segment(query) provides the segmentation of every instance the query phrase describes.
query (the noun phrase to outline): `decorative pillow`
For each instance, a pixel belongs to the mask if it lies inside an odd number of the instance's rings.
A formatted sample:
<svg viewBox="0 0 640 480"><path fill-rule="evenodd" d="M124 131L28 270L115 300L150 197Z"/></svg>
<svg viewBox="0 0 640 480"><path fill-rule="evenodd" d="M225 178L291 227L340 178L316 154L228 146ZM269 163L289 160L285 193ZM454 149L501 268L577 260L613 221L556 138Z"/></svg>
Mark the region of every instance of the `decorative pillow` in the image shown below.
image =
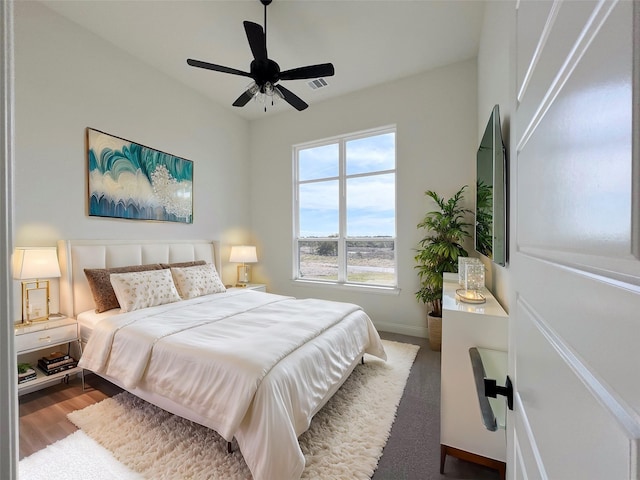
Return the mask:
<svg viewBox="0 0 640 480"><path fill-rule="evenodd" d="M121 307L120 306L110 281L110 274L115 273L137 272L141 271L158 270L162 268L160 264L148 264L146 265L136 265L103 269L84 269L94 300L96 308L96 313L102 313L108 310Z"/></svg>
<svg viewBox="0 0 640 480"><path fill-rule="evenodd" d="M171 267L171 271L175 284L181 297L186 299L208 294L225 292L226 288L220 279L214 266L210 263L205 265L182 268Z"/></svg>
<svg viewBox="0 0 640 480"><path fill-rule="evenodd" d="M120 306L122 312L127 312L148 307L180 301L180 297L173 281L170 270L165 269L148 271L124 273L116 273L110 275L112 285Z"/></svg>
<svg viewBox="0 0 640 480"><path fill-rule="evenodd" d="M204 265L207 263L203 260L197 260L199 261L195 261L181 262L168 264L166 263L160 263L161 267L166 269L174 267L177 268L182 268L200 265Z"/></svg>

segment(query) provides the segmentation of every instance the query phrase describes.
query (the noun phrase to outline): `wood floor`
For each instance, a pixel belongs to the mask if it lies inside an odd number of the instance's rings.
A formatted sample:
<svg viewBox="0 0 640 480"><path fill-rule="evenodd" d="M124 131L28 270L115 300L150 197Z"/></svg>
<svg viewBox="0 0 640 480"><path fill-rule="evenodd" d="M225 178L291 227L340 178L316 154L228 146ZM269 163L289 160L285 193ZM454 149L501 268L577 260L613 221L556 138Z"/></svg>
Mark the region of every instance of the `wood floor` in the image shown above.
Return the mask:
<svg viewBox="0 0 640 480"><path fill-rule="evenodd" d="M19 458L21 459L36 452L78 430L67 418L68 413L98 402L120 392L119 388L95 375L89 373L85 378L86 387L83 392L81 380L77 377L70 380L68 384L61 383L42 390L21 396L19 400Z"/></svg>

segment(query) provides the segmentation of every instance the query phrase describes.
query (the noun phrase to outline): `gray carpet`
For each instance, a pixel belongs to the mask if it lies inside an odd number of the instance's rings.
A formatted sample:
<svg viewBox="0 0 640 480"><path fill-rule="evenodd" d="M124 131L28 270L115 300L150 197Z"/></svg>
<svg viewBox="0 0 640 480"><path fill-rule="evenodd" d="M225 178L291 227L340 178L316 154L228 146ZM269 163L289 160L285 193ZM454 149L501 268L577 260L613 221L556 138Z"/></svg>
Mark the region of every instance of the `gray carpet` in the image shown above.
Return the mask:
<svg viewBox="0 0 640 480"><path fill-rule="evenodd" d="M439 473L440 450L440 352L435 352L429 349L428 340L409 336L380 332L381 337L385 339L421 345L407 383L389 439L372 480L422 480L441 479L470 480L499 479L498 473L493 470L448 456L446 460L444 476Z"/></svg>

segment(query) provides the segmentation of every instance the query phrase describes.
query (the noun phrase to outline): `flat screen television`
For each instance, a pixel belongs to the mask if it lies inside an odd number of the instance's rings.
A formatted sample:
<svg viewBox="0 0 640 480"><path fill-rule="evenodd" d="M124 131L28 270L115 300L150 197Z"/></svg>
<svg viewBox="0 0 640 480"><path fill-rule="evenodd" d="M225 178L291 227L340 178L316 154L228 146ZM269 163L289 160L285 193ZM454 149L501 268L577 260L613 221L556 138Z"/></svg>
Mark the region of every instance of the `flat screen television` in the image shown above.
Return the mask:
<svg viewBox="0 0 640 480"><path fill-rule="evenodd" d="M477 165L475 223L475 251L491 259L495 263L502 266L507 264L507 172L506 153L502 137L500 119L499 106L495 104L482 138L477 154Z"/></svg>

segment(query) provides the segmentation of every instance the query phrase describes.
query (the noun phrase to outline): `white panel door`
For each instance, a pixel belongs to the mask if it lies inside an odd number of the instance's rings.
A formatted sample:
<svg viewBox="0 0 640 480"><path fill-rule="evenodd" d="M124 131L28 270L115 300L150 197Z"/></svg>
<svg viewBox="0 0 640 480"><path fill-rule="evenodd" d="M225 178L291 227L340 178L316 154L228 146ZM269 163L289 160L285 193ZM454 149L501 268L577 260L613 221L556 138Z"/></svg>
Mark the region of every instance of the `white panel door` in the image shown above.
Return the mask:
<svg viewBox="0 0 640 480"><path fill-rule="evenodd" d="M639 201L639 100L638 75L640 3L631 1L555 1L523 0L518 3L516 60L518 101L511 144L511 264L514 293L510 310L510 372L515 385L515 407L509 418L508 475L511 479L604 480L639 479L638 446L640 431L640 263L638 259Z"/></svg>

